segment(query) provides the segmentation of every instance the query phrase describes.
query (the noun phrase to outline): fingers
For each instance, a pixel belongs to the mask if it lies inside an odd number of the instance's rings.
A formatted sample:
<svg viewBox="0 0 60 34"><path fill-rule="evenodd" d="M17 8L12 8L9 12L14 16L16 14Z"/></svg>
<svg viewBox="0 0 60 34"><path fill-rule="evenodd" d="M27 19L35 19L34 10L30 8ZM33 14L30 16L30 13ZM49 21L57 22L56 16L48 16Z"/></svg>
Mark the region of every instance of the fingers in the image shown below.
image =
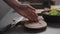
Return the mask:
<svg viewBox="0 0 60 34"><path fill-rule="evenodd" d="M23 10L31 9L31 10L35 11L35 8L34 8L28 4L22 4L22 6L21 4L19 8Z"/></svg>
<svg viewBox="0 0 60 34"><path fill-rule="evenodd" d="M28 8L35 11L35 8L31 6L28 4L23 4L23 5L27 10Z"/></svg>
<svg viewBox="0 0 60 34"><path fill-rule="evenodd" d="M32 19L32 21L38 21L38 16L35 12L34 10L36 9L32 7L33 6L28 5L28 10L30 14L30 16Z"/></svg>
<svg viewBox="0 0 60 34"><path fill-rule="evenodd" d="M28 4L28 8L33 9L31 10L35 10L35 8L29 5Z"/></svg>
<svg viewBox="0 0 60 34"><path fill-rule="evenodd" d="M28 10L30 14L29 15L32 19L32 21L38 21L38 15L34 12L32 11L34 10L29 9Z"/></svg>
<svg viewBox="0 0 60 34"><path fill-rule="evenodd" d="M34 12L33 8L34 9L33 7L27 5L26 7L26 5L24 6L20 9L18 9L18 13L26 18L30 19L29 20L37 22L38 20L38 15Z"/></svg>
<svg viewBox="0 0 60 34"><path fill-rule="evenodd" d="M19 10L18 9L18 13L24 17L29 19L31 21L37 22L38 20L38 16L36 16L36 14L32 11L28 10L30 11L25 10L27 11Z"/></svg>
<svg viewBox="0 0 60 34"><path fill-rule="evenodd" d="M27 7L34 12L35 12L35 8L29 5Z"/></svg>

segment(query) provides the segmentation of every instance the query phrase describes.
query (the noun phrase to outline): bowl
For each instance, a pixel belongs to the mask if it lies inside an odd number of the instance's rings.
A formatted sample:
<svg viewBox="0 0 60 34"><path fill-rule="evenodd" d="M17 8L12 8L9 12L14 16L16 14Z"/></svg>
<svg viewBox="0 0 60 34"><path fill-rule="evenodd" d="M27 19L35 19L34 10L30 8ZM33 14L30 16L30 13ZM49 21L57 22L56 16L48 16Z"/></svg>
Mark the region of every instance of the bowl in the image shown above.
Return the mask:
<svg viewBox="0 0 60 34"><path fill-rule="evenodd" d="M47 14L43 14L48 11L43 11L40 15L42 15L42 17L44 18L44 21L47 23L48 26L56 27L56 28L60 28L60 16L47 15ZM49 12L49 11L48 12Z"/></svg>
<svg viewBox="0 0 60 34"><path fill-rule="evenodd" d="M43 14L48 11L44 11L41 13L43 17L46 22L60 22L60 16L51 15Z"/></svg>

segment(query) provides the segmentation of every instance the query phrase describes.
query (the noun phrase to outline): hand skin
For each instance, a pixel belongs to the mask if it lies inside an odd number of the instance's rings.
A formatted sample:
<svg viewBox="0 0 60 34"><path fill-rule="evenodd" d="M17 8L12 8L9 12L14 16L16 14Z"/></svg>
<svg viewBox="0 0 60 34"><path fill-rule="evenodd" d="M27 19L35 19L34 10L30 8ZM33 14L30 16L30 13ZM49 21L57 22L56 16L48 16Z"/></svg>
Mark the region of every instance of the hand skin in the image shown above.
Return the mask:
<svg viewBox="0 0 60 34"><path fill-rule="evenodd" d="M44 11L50 11L52 9L48 8L44 8Z"/></svg>
<svg viewBox="0 0 60 34"><path fill-rule="evenodd" d="M20 4L22 3L17 0L3 0L14 9L16 10L16 12L23 16L27 18L31 21L33 21L37 22L38 20L38 15L34 12L35 10L36 9L31 6L27 4L23 5L25 4Z"/></svg>

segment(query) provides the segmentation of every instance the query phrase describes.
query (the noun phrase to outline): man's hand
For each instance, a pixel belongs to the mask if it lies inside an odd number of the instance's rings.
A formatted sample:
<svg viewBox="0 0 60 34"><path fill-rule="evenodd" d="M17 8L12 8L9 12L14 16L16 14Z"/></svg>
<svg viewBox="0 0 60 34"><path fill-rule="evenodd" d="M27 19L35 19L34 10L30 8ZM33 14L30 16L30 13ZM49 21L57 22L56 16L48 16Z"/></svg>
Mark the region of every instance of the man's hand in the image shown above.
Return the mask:
<svg viewBox="0 0 60 34"><path fill-rule="evenodd" d="M21 15L29 19L29 20L37 22L38 20L38 15L34 12L35 10L36 9L29 5L22 5L18 8L17 9L16 11Z"/></svg>
<svg viewBox="0 0 60 34"><path fill-rule="evenodd" d="M23 16L27 18L32 21L38 21L38 17L36 13L34 12L35 10L36 9L27 4L22 4L21 6L21 3L17 0L3 0L14 9L18 12L16 13L18 13Z"/></svg>

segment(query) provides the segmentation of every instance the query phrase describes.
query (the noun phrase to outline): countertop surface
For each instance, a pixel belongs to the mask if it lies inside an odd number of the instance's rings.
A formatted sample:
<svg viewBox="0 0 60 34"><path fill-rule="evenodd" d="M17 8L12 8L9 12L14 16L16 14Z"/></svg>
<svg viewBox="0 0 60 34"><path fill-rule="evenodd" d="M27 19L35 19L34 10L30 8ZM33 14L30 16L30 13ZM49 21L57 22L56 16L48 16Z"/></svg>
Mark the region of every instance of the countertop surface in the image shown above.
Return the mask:
<svg viewBox="0 0 60 34"><path fill-rule="evenodd" d="M18 27L14 28L11 30L5 33L5 34L60 34L60 28L49 27L48 25L47 29L43 32L37 33L27 33L29 32L26 33L22 26L20 24ZM1 21L1 26L0 27L4 27L8 25L9 24L15 24L22 20L24 17L23 17L18 14L13 10L12 10L10 11L9 11L6 15ZM38 11L40 11L39 9ZM42 18L42 17L41 16L41 18ZM13 21L14 20L16 21ZM2 24L3 24L3 25L2 26ZM57 23L57 25L58 25L58 24ZM59 26L60 26L60 25L59 24ZM33 31L32 30L32 32L33 32Z"/></svg>

